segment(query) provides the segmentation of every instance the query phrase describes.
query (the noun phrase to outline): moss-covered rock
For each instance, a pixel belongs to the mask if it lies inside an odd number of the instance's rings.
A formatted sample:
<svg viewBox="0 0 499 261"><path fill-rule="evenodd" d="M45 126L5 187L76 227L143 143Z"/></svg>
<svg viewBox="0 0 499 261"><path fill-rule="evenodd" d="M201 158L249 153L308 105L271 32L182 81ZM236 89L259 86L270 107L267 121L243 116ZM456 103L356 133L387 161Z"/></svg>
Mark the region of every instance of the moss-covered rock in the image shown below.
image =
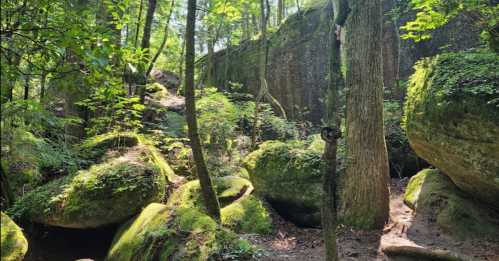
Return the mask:
<svg viewBox="0 0 499 261"><path fill-rule="evenodd" d="M238 238L234 233L221 227L211 218L205 212L200 193L199 181L191 181L180 187L170 198L167 205L153 203L144 209L141 214L122 226L115 237L106 259L110 261L117 260L133 260L137 261L154 260L206 260L227 255L231 255L238 260L243 260L252 256L253 247L247 242ZM215 179L218 195L247 195L240 185L250 183L239 178L223 179ZM230 225L238 226L242 228L248 217L243 214L232 219ZM243 196L235 201L239 203L248 200L253 201L257 199ZM259 228L264 227L263 222L271 222L267 219L255 220ZM222 210L222 215L233 212L225 210L233 205L231 204ZM236 222L237 218L244 222ZM228 220L225 216L221 220Z"/></svg>
<svg viewBox="0 0 499 261"><path fill-rule="evenodd" d="M409 206L416 211L416 218L424 220L433 220L445 232L458 238L483 237L499 238L499 213L493 210L487 206L475 201L458 189L446 175L435 169L426 169L412 177L406 189L404 197L404 202Z"/></svg>
<svg viewBox="0 0 499 261"><path fill-rule="evenodd" d="M418 155L448 175L459 188L484 201L499 207L499 76L497 72L499 65L499 55L482 50L456 53L447 53L419 62L409 84L407 100L405 108L405 127L409 142Z"/></svg>
<svg viewBox="0 0 499 261"><path fill-rule="evenodd" d="M1 261L22 261L28 249L28 243L23 233L21 228L15 224L13 220L11 219L5 214L1 211L1 238L0 242L1 248Z"/></svg>
<svg viewBox="0 0 499 261"><path fill-rule="evenodd" d="M285 143L274 141L269 141L260 145L259 149L249 154L245 160L245 166L250 174L250 178L255 188L255 192L259 195L263 196L278 212L292 221L300 225L311 226L316 226L320 225L320 206L322 191L322 171L323 169L321 157L322 153L318 149L314 149L316 145L309 149L307 147L308 145L301 142L293 142Z"/></svg>
<svg viewBox="0 0 499 261"><path fill-rule="evenodd" d="M154 146L153 142L147 139L145 136L129 132L112 132L90 138L80 145L81 155L92 163L98 163L103 162L110 158L112 158L125 153L135 146L140 146L139 151L142 151L141 161L149 162L157 166L161 172L167 179L168 182L174 182L179 179L179 178L165 160L159 151Z"/></svg>
<svg viewBox="0 0 499 261"><path fill-rule="evenodd" d="M75 159L71 157L65 148L57 148L55 145L44 139L36 136L32 133L21 129L12 132L9 142L2 143L2 164L6 171L6 175L10 188L15 196L19 196L44 182L44 180L53 178L60 173L75 171L77 170Z"/></svg>
<svg viewBox="0 0 499 261"><path fill-rule="evenodd" d="M22 197L9 211L13 214L32 221L49 225L70 228L93 228L123 221L140 211L142 207L152 202L161 201L165 194L166 180L157 166L150 163L134 162L124 158L119 158L112 161L96 165L87 170L53 181L34 190Z"/></svg>

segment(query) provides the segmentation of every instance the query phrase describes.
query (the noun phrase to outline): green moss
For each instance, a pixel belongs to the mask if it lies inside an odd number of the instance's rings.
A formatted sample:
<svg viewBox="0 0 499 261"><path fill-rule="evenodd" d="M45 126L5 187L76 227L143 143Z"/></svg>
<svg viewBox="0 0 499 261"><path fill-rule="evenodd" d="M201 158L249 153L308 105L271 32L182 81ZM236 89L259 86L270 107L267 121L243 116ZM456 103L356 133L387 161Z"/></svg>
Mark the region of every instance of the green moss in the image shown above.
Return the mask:
<svg viewBox="0 0 499 261"><path fill-rule="evenodd" d="M51 182L36 189L22 197L9 211L14 215L36 222L56 226L72 228L91 228L120 222L138 212L144 206L151 202L159 201L164 197L166 182L158 167L149 163L128 162L121 157L112 161L96 165L90 168Z"/></svg>
<svg viewBox="0 0 499 261"><path fill-rule="evenodd" d="M447 233L458 238L495 238L499 237L499 222L497 218L499 214L489 207L473 200L458 189L456 187L449 178L436 169L426 169L411 178L406 190L404 201L412 208L416 210L416 217L425 220L435 220L437 225Z"/></svg>
<svg viewBox="0 0 499 261"><path fill-rule="evenodd" d="M28 242L23 234L22 229L18 226L5 214L1 211L1 238L0 242L1 248L1 261L22 261L28 249Z"/></svg>
<svg viewBox="0 0 499 261"><path fill-rule="evenodd" d="M54 172L71 172L76 171L76 163L69 150L61 144L53 144L48 140L37 137L31 133L18 128L13 133L9 144L2 148L2 163L7 171L7 177L11 188L16 196L20 195L39 185L48 177L52 178L53 176L59 174Z"/></svg>
<svg viewBox="0 0 499 261"><path fill-rule="evenodd" d="M152 204L145 208L140 215L124 225L116 235L106 260L110 261L115 260L207 260L211 258L223 257L225 255L237 253L238 260L243 260L251 255L253 248L246 242L238 238L234 233L219 226L213 219L208 216L204 210L198 181L191 181L180 187L169 199L167 205Z"/></svg>
<svg viewBox="0 0 499 261"><path fill-rule="evenodd" d="M448 175L459 188L499 208L499 183L494 181L499 177L499 82L497 71L499 64L499 55L481 50L473 50L465 52L443 54L430 59L421 60L416 66L416 70L409 83L407 99L405 106L404 125L411 146L418 155Z"/></svg>
<svg viewBox="0 0 499 261"><path fill-rule="evenodd" d="M249 154L245 160L245 165L250 175L256 193L266 198L276 209L296 223L303 225L316 226L320 224L320 204L322 197L322 175L323 167L322 152L306 148L309 144L301 142L291 142L285 143L273 141L269 141L260 145L259 149Z"/></svg>
<svg viewBox="0 0 499 261"><path fill-rule="evenodd" d="M106 160L105 155L109 150L127 151L129 148L140 145L145 150L142 159L145 162L149 162L159 167L160 171L167 179L167 181L172 182L178 179L173 170L165 160L159 151L155 148L154 143L145 136L130 132L111 132L90 138L80 145L81 154L92 162L101 162Z"/></svg>
<svg viewBox="0 0 499 261"><path fill-rule="evenodd" d="M260 200L255 197L250 195L229 205L221 210L221 217L223 225L230 228L235 231L241 233L249 233L266 234L271 232L272 228L272 221L267 211Z"/></svg>

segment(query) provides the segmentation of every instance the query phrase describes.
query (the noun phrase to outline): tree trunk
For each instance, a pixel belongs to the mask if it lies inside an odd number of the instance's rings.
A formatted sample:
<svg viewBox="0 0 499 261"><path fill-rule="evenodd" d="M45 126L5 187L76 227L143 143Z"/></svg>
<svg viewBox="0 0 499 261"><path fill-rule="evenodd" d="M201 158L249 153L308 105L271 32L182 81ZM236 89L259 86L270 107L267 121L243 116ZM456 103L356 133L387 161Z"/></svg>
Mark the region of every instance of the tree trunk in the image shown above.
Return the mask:
<svg viewBox="0 0 499 261"><path fill-rule="evenodd" d="M196 0L188 0L188 9L186 31L185 78L186 119L188 126L188 133L190 140L191 146L203 197L208 213L211 217L220 222L220 206L211 181L204 159L200 139L198 134L195 103L194 84L194 70L195 48L195 32L196 10Z"/></svg>
<svg viewBox="0 0 499 261"><path fill-rule="evenodd" d="M387 154L383 126L383 81L381 49L382 41L382 25L381 0L359 0L349 2L351 10L347 20L346 55L347 64L346 83L347 88L346 143L347 160L346 165L346 173L340 176L339 211L340 219L346 224L366 229L382 228L387 221L389 213L388 166Z"/></svg>
<svg viewBox="0 0 499 261"><path fill-rule="evenodd" d="M156 7L157 0L149 0L149 3L144 27L142 40L141 43L141 47L144 51L144 61L139 62L138 70L139 76L139 81L137 85L139 89L140 103L144 104L145 100L147 79L146 70L146 65L149 61L150 57L150 41L152 28L152 24Z"/></svg>
<svg viewBox="0 0 499 261"><path fill-rule="evenodd" d="M335 11L333 15L333 0L330 0L329 5L330 12L332 16L330 20L330 42L331 46L330 61L330 66L329 70L330 74L329 85L325 95L326 99L326 120L327 128L323 129L321 135L326 143L324 154L324 158L326 162L326 169L323 186L324 196L321 210L323 233L325 245L327 261L338 261L338 256L336 240L337 220L336 198L337 176L337 161L336 157L338 140L341 135L340 94L340 90L344 89L345 82L341 73L341 43L336 34L336 25L343 25L345 14L347 11L347 0L336 0Z"/></svg>
<svg viewBox="0 0 499 261"><path fill-rule="evenodd" d="M31 81L30 76L26 75L25 77L24 88L24 100L28 100L29 99L29 95L30 79ZM31 71L30 69L29 72Z"/></svg>
<svg viewBox="0 0 499 261"><path fill-rule="evenodd" d="M278 0L278 4L277 17L277 25L280 25L284 17L284 0Z"/></svg>
<svg viewBox="0 0 499 261"><path fill-rule="evenodd" d="M45 96L45 89L47 74L45 71L43 71L40 77L40 103L42 102Z"/></svg>
<svg viewBox="0 0 499 261"><path fill-rule="evenodd" d="M138 44L138 40L140 31L140 27L142 15L143 5L144 0L141 0L140 2L138 18L137 17L136 29L135 36L134 47L137 48Z"/></svg>
<svg viewBox="0 0 499 261"><path fill-rule="evenodd" d="M154 67L155 63L161 54L165 47L168 39L169 32L169 28L171 19L175 5L175 0L171 0L169 12L165 26L164 31L164 35L161 43L160 46L150 62L148 68L146 72L146 79L148 78L151 72Z"/></svg>

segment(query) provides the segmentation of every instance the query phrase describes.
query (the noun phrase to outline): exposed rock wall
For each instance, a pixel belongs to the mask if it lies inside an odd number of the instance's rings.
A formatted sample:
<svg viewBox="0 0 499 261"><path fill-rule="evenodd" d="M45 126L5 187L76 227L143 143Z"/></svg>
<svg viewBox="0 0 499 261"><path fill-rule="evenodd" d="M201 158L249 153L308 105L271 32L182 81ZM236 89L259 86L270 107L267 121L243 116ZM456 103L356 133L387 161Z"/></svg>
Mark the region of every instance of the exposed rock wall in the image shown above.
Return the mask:
<svg viewBox="0 0 499 261"><path fill-rule="evenodd" d="M269 89L272 95L277 98L288 114L289 118L298 119L303 117L315 123L319 123L323 113L323 108L321 97L328 83L327 77L329 69L329 22L331 9L322 3L289 17L279 29L269 37L267 76ZM254 94L258 91L259 86L258 73L258 67L259 41L247 41L236 47L220 51L215 54L214 79L216 85L221 88L230 89L231 83L239 83L243 85L243 91L248 91Z"/></svg>
<svg viewBox="0 0 499 261"><path fill-rule="evenodd" d="M270 92L282 105L291 119L306 119L316 124L320 123L323 116L323 92L328 84L330 41L330 23L332 10L326 5L327 1L318 1L315 5L299 13L287 18L278 31L270 35L269 40L267 79ZM399 27L414 18L415 12L408 9L408 1L383 0L384 19L383 52L384 80L385 88L391 92L390 98L403 101L405 94L405 90L401 89L398 80L405 81L414 72L413 66L419 59L436 55L443 50L450 51L463 50L480 45L479 31L468 21L463 17L459 16L448 24L434 32L431 40L415 43L411 40L401 40ZM246 41L239 45L217 52L214 56L213 77L215 86L227 90L235 90L233 83L242 84L242 88L237 90L248 92L255 94L259 88L258 71L258 63L259 41Z"/></svg>

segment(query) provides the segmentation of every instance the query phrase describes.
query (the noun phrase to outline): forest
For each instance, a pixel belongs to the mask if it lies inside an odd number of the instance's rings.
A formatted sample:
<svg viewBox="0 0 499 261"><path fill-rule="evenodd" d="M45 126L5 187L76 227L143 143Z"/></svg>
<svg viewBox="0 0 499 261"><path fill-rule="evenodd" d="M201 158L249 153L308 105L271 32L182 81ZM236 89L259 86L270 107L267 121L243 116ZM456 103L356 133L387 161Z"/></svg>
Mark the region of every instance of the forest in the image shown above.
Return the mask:
<svg viewBox="0 0 499 261"><path fill-rule="evenodd" d="M54 261L279 260L480 261L499 261L499 0L1 0L0 20L1 112L1 261Z"/></svg>

